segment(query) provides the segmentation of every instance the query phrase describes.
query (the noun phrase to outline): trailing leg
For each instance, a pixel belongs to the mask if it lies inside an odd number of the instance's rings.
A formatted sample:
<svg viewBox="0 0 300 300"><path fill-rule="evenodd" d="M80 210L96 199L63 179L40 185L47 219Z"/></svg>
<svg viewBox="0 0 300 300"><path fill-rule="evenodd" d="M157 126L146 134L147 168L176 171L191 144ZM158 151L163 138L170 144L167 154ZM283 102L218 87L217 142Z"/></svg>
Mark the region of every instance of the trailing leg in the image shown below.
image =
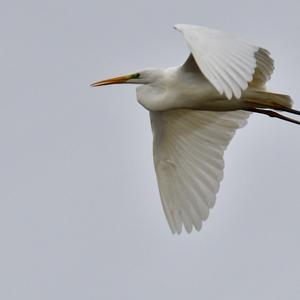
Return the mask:
<svg viewBox="0 0 300 300"><path fill-rule="evenodd" d="M296 119L289 118L274 111L265 109L252 108L248 108L243 110L267 115L270 117L276 118L289 122L299 125L300 125L300 121L294 120ZM297 112L296 114L300 115L300 112L296 111Z"/></svg>

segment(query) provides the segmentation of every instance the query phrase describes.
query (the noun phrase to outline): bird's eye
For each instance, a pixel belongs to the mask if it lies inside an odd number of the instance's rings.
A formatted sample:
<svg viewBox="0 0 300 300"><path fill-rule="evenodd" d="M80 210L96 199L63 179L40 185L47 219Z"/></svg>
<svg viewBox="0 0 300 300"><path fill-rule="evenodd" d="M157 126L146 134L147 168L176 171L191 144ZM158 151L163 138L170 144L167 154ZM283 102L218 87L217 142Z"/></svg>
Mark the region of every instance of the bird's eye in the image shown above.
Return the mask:
<svg viewBox="0 0 300 300"><path fill-rule="evenodd" d="M137 73L133 75L133 76L131 77L135 79L140 77L140 73Z"/></svg>

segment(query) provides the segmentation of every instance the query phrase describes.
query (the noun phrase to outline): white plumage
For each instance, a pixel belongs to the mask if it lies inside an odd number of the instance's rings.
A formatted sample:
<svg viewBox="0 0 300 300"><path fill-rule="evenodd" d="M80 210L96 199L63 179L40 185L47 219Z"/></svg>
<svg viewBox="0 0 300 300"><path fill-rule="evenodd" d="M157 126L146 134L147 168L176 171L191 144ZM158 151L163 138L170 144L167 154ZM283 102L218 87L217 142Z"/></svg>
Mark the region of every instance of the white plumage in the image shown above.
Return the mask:
<svg viewBox="0 0 300 300"><path fill-rule="evenodd" d="M173 233L180 233L183 224L187 232L190 232L194 226L199 231L203 222L207 219L209 213L209 209L214 206L216 197L223 175L223 170L224 166L223 155L227 146L234 134L236 129L243 127L250 113L241 111L227 112L212 112L192 110L172 110L174 111L156 112L150 113L154 139L153 146L154 161L161 198L163 206L168 222Z"/></svg>
<svg viewBox="0 0 300 300"><path fill-rule="evenodd" d="M204 27L189 25L178 25L174 27L180 31L183 35L196 62L204 75L218 91L220 94L224 93L229 100L234 95L238 100L241 96L241 92L247 88L249 83L252 79L256 66L255 54L259 49L258 47L250 45L246 42L242 41L222 32Z"/></svg>
<svg viewBox="0 0 300 300"><path fill-rule="evenodd" d="M251 112L261 113L299 124L299 122L281 115L272 110L283 110L291 113L300 114L291 108L292 102L289 96L267 92L264 84L269 80L274 69L272 58L267 50L250 44L231 35L209 28L192 25L181 24L174 26L183 36L191 53L184 65L165 69L149 69L132 74L96 82L91 86L99 86L120 83L142 84L137 89L137 96L138 102L150 111L151 124L154 138L153 145L154 162L160 194L165 214L172 232L180 234L183 225L188 233L194 228L199 231L203 223L208 217L210 208L214 206L216 197L223 175L224 162L223 158L224 152L237 129L244 126Z"/></svg>

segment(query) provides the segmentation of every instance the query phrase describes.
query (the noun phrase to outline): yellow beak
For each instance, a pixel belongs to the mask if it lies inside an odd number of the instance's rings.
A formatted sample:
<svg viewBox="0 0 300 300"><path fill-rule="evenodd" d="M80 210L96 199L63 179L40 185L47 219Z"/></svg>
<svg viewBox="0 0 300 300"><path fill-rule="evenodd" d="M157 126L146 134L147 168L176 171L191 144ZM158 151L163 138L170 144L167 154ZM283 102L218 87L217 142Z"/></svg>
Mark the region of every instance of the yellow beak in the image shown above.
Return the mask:
<svg viewBox="0 0 300 300"><path fill-rule="evenodd" d="M93 87L97 87L107 85L114 84L118 84L125 83L129 80L133 78L133 76L131 75L125 75L127 76L122 76L113 78L100 81L95 82L90 85Z"/></svg>

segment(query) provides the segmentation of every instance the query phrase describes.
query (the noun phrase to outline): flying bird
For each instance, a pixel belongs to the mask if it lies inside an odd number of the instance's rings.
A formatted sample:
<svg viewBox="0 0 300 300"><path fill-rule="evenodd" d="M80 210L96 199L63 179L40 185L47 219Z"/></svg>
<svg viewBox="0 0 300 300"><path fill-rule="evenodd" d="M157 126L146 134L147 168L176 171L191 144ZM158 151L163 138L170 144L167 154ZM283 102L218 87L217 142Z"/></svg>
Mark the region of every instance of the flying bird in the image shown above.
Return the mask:
<svg viewBox="0 0 300 300"><path fill-rule="evenodd" d="M113 84L138 84L136 91L138 102L149 111L153 135L153 152L155 169L163 208L170 228L173 233L181 234L183 226L189 234L194 228L199 231L203 222L209 217L209 211L214 205L223 175L224 164L223 155L225 150L237 129L246 125L248 117L252 112L263 114L290 122L300 124L297 120L285 116L276 111L282 111L300 115L299 111L292 109L292 101L290 96L271 92L266 89L265 84L271 77L274 68L273 61L268 50L252 45L245 41L223 32L205 27L184 24L180 24L173 27L181 33L190 51L188 58L182 65L165 69L148 69L128 75L95 82L91 86L96 87Z"/></svg>

